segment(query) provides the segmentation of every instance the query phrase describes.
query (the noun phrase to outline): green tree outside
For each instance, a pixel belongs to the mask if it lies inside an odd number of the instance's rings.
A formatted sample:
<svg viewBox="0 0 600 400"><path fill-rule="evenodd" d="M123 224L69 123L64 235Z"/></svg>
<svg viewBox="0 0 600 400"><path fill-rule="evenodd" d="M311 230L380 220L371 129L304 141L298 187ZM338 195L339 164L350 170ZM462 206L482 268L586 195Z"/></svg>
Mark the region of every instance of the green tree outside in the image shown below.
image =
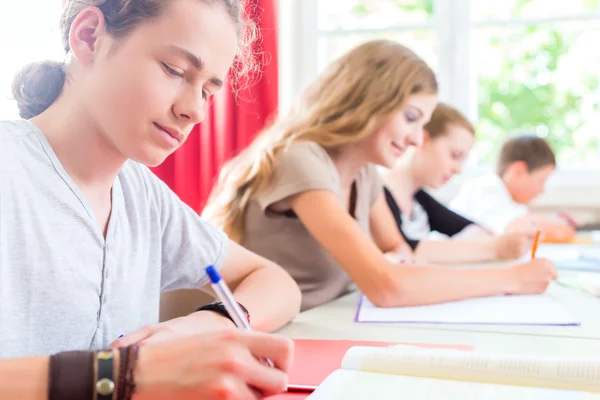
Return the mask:
<svg viewBox="0 0 600 400"><path fill-rule="evenodd" d="M531 132L547 138L557 153L560 161L575 164L597 159L600 152L600 126L593 125L600 122L598 117L600 97L600 61L594 62L593 57L585 55L581 48L586 46L591 54L600 40L600 22L562 22L545 24L484 27L473 27L477 64L491 58L497 61L492 73L481 68L478 75L478 118L476 122L478 138L477 154L480 161L492 162L503 139L512 134L523 132ZM350 11L359 20L378 10L382 3L393 3L404 13L415 15L415 20L434 20L434 0L361 0ZM537 1L538 5L550 7L553 2L565 0L545 0L544 4L538 0L512 0L510 14L514 19L522 16L525 9ZM579 7L585 10L598 10L598 0L580 0Z"/></svg>

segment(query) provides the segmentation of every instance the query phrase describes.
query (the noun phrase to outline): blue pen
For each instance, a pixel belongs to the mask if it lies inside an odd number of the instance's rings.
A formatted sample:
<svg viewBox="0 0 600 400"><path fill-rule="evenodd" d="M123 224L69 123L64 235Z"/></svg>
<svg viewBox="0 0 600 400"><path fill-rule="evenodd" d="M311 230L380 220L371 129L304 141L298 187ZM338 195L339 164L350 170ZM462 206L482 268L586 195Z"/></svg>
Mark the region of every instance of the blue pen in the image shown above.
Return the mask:
<svg viewBox="0 0 600 400"><path fill-rule="evenodd" d="M234 323L237 327L242 329L251 330L251 327L239 305L235 300L230 290L217 271L213 266L206 267L206 272L211 281L211 285L215 293L224 306L231 317ZM271 367L274 367L273 361L265 357L264 362Z"/></svg>

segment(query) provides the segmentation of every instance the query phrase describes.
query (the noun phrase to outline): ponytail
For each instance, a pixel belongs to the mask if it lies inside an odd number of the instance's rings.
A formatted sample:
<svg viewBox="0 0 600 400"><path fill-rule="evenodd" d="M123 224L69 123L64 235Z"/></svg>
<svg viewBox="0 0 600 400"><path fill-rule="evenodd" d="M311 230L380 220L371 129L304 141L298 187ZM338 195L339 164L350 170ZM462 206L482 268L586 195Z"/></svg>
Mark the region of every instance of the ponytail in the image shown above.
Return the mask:
<svg viewBox="0 0 600 400"><path fill-rule="evenodd" d="M19 114L23 119L29 119L38 115L44 111L57 99L61 92L66 78L66 67L64 63L52 61L44 61L31 63L22 68L14 78L12 86L12 94L17 103Z"/></svg>

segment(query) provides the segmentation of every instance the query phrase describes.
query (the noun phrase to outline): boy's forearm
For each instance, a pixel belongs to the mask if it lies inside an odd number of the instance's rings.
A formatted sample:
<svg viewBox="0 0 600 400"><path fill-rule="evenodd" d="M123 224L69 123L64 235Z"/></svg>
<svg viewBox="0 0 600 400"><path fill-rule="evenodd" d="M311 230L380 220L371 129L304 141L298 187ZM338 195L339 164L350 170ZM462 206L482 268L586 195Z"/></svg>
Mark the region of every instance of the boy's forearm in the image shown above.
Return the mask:
<svg viewBox="0 0 600 400"><path fill-rule="evenodd" d="M569 240L574 236L575 229L565 221L535 213L528 213L527 215L514 221L511 224L512 231L522 230L534 228L541 230L544 236L549 239L560 240Z"/></svg>

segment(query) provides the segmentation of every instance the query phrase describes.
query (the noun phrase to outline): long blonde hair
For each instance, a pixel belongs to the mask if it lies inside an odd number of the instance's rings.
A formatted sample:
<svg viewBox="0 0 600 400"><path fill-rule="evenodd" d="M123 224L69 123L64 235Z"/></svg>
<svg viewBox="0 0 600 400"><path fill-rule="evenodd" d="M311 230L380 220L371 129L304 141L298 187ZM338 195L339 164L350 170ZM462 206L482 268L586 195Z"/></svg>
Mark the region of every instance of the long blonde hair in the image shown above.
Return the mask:
<svg viewBox="0 0 600 400"><path fill-rule="evenodd" d="M258 192L265 189L271 180L278 155L294 143L300 141L313 141L326 148L333 148L357 141L372 133L405 103L407 96L419 93L437 93L437 83L435 75L425 62L407 48L393 41L379 40L365 43L351 50L332 63L303 93L297 103L287 115L279 117L274 124L259 134L250 146L224 166L202 215L227 233L233 241L242 242L243 238L245 214L250 200Z"/></svg>

